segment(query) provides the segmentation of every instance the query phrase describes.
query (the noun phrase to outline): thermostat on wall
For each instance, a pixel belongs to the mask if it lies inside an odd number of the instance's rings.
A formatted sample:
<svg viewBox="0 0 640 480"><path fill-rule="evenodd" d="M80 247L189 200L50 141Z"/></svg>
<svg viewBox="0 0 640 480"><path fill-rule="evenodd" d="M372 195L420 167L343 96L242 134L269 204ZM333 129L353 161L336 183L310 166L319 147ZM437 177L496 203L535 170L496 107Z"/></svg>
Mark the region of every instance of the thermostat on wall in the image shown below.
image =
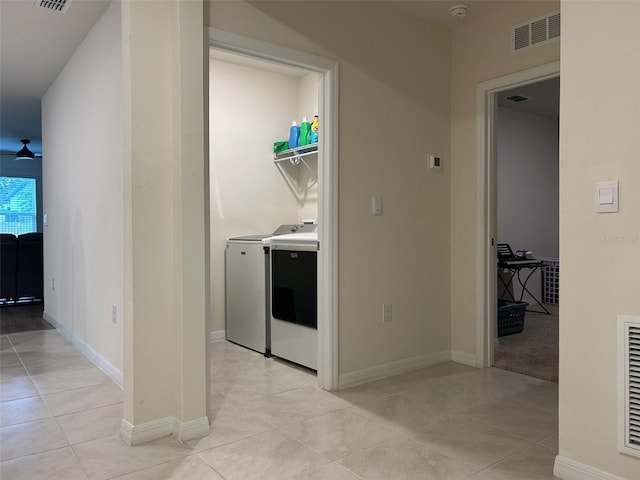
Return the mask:
<svg viewBox="0 0 640 480"><path fill-rule="evenodd" d="M428 168L431 169L440 169L442 165L442 159L440 156L436 155L430 155L432 154L428 155Z"/></svg>

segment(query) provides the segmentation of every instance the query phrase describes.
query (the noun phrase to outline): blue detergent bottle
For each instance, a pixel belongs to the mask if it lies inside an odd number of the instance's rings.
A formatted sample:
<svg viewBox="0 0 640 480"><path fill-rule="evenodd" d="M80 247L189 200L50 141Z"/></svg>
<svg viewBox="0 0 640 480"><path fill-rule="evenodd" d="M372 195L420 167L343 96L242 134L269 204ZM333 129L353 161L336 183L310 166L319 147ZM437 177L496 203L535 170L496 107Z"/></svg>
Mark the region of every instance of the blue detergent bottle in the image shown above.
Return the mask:
<svg viewBox="0 0 640 480"><path fill-rule="evenodd" d="M298 147L298 140L300 132L300 127L298 126L296 121L293 121L291 127L290 126L289 139L289 148L294 148Z"/></svg>

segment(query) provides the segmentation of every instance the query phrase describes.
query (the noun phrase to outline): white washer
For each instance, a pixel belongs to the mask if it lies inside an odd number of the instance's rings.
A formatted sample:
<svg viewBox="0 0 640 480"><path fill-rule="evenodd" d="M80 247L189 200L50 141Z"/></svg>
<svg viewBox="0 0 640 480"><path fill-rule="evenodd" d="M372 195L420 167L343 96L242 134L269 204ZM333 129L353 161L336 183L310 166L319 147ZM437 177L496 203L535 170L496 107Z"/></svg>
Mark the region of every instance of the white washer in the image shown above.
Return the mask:
<svg viewBox="0 0 640 480"><path fill-rule="evenodd" d="M269 257L262 241L272 235L270 234L235 237L228 239L225 255L226 263L226 324L225 329L226 339L264 354L268 354L269 350L268 320L269 316L267 303L269 291Z"/></svg>
<svg viewBox="0 0 640 480"><path fill-rule="evenodd" d="M271 262L271 311L270 320L271 354L299 364L317 371L317 257L318 245L316 225L305 225L294 233L282 235L265 240L265 244L269 245Z"/></svg>

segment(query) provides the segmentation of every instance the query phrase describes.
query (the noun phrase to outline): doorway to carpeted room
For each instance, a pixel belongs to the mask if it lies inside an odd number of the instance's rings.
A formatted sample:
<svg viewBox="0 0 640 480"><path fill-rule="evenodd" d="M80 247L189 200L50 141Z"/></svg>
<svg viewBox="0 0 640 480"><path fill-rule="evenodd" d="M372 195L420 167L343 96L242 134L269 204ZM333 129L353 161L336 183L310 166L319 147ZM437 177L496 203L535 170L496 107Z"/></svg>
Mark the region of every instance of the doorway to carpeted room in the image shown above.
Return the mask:
<svg viewBox="0 0 640 480"><path fill-rule="evenodd" d="M559 339L558 304L544 304L551 314L547 315L542 313L526 312L523 331L521 333L499 337L494 350L494 366L503 369L553 382L558 383Z"/></svg>

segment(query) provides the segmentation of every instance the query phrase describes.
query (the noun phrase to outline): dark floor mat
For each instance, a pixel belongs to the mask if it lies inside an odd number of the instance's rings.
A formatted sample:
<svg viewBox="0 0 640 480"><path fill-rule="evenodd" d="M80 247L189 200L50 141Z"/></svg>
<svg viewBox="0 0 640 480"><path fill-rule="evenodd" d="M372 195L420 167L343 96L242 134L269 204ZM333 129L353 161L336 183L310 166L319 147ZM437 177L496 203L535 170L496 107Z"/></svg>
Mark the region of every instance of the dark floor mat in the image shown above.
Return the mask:
<svg viewBox="0 0 640 480"><path fill-rule="evenodd" d="M42 318L43 314L43 304L37 304L35 305L19 305L3 306L0 310L0 333L2 335L29 331L53 329L54 327L48 322Z"/></svg>

